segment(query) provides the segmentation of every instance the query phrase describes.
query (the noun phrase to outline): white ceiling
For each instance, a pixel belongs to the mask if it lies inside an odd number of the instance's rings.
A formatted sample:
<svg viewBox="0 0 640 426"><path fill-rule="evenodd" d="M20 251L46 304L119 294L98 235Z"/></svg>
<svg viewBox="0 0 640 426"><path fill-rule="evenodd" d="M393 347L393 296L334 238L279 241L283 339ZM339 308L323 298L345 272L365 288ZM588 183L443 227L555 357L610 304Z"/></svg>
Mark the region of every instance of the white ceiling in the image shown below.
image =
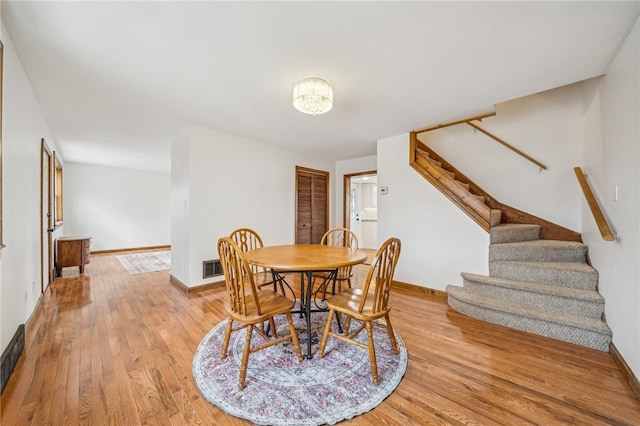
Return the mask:
<svg viewBox="0 0 640 426"><path fill-rule="evenodd" d="M492 110L496 103L602 75L638 16L640 2L300 2L198 2L2 1L2 16L64 160L136 168L169 170L170 137L188 122L338 160L376 154L376 140L434 124ZM291 103L292 89L298 78L319 74L334 85L334 108L328 114L313 117L296 112Z"/></svg>

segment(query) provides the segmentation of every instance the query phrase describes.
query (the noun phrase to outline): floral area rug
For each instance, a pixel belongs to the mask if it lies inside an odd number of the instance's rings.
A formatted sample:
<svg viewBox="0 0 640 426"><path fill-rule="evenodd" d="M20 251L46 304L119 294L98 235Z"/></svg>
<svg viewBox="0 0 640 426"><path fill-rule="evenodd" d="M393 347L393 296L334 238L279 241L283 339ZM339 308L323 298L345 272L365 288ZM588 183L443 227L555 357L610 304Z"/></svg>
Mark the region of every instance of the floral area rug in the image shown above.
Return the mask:
<svg viewBox="0 0 640 426"><path fill-rule="evenodd" d="M311 338L314 357L298 362L291 340L250 354L244 391L237 387L246 329L232 333L227 357L222 361L220 354L227 320L215 326L204 338L197 349L193 361L193 375L198 389L207 400L229 414L246 419L256 424L285 425L311 425L332 424L365 413L380 404L397 387L406 369L408 356L405 344L396 331L395 335L400 352L398 356L392 352L386 328L382 326L374 326L374 336L380 385L372 384L368 350L346 343L334 338L329 338L324 357L318 358L317 351L328 313L313 313ZM292 315L299 337L302 354L306 353L306 322L297 314ZM289 332L284 314L276 317L276 328L282 334ZM254 332L252 346L262 343L262 338ZM358 335L359 340L366 343L366 331ZM358 325L354 320L352 327Z"/></svg>
<svg viewBox="0 0 640 426"><path fill-rule="evenodd" d="M131 254L116 256L125 269L131 274L138 274L170 269L171 267L171 251L154 251L150 252L134 253Z"/></svg>

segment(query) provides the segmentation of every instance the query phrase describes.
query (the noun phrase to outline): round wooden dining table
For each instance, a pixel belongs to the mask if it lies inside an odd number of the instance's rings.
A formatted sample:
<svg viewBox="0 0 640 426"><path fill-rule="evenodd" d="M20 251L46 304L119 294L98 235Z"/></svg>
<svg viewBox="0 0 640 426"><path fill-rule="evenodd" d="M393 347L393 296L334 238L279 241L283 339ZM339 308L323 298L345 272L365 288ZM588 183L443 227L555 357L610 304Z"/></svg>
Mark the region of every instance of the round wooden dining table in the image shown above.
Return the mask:
<svg viewBox="0 0 640 426"><path fill-rule="evenodd" d="M301 272L301 281L300 312L305 315L307 328L307 358L312 359L311 346L311 298L313 290L313 272L329 272L335 274L339 268L363 263L368 256L365 252L357 249L335 246L312 244L296 244L288 245L268 246L251 250L244 254L249 263L272 270L276 279L285 279L277 273L292 272Z"/></svg>

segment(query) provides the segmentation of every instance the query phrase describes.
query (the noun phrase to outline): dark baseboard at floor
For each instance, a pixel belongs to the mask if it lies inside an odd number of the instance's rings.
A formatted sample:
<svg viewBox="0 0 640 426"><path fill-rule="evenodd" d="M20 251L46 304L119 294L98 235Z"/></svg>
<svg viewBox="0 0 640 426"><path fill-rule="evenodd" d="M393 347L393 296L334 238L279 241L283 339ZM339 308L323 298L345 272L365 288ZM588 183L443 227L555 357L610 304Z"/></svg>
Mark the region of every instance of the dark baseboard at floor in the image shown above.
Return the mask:
<svg viewBox="0 0 640 426"><path fill-rule="evenodd" d="M18 360L23 350L25 342L25 325L21 324L7 347L2 355L0 363L0 393L1 393L9 379Z"/></svg>

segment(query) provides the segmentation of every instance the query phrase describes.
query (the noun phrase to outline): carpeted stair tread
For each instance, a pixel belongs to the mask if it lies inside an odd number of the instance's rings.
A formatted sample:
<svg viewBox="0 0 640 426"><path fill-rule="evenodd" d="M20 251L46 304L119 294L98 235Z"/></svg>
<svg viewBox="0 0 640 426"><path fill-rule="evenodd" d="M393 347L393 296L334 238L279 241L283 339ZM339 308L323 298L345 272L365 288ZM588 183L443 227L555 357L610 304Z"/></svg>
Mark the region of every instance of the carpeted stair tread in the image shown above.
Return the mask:
<svg viewBox="0 0 640 426"><path fill-rule="evenodd" d="M502 224L497 226L492 227L490 231L490 243L494 244L524 241L535 240L539 239L540 227L539 225L529 224Z"/></svg>
<svg viewBox="0 0 640 426"><path fill-rule="evenodd" d="M587 246L581 243L569 241L547 240L532 240L518 242L491 244L489 248L489 261L507 260L537 261L542 262L586 262Z"/></svg>
<svg viewBox="0 0 640 426"><path fill-rule="evenodd" d="M583 262L540 262L518 261L505 261L493 261L489 263L489 275L494 277L552 285L585 290L596 290L597 287L599 274L594 268Z"/></svg>
<svg viewBox="0 0 640 426"><path fill-rule="evenodd" d="M462 272L461 276L466 279L473 280L481 283L503 287L509 287L537 293L554 295L562 297L568 297L586 301L600 302L604 302L604 298L597 292L593 291L567 288L551 285L506 279Z"/></svg>
<svg viewBox="0 0 640 426"><path fill-rule="evenodd" d="M449 295L465 300L477 305L501 310L512 313L533 318L538 318L582 329L595 331L603 334L612 335L611 331L607 325L599 319L587 318L581 316L559 313L545 310L541 308L531 307L515 306L507 302L501 300L484 297L476 297L460 287L448 285L446 289Z"/></svg>
<svg viewBox="0 0 640 426"><path fill-rule="evenodd" d="M556 312L530 306L516 305L501 300L475 295L460 287L448 285L446 289L450 306L457 311L477 319L557 339L603 351L608 351L612 333L608 326L602 321L598 319L575 315Z"/></svg>
<svg viewBox="0 0 640 426"><path fill-rule="evenodd" d="M516 303L539 307L558 312L568 313L596 318L600 318L604 310L604 298L596 291L583 290L523 281L519 281L462 272L464 283L464 289L474 294L481 296L500 299L512 303Z"/></svg>

